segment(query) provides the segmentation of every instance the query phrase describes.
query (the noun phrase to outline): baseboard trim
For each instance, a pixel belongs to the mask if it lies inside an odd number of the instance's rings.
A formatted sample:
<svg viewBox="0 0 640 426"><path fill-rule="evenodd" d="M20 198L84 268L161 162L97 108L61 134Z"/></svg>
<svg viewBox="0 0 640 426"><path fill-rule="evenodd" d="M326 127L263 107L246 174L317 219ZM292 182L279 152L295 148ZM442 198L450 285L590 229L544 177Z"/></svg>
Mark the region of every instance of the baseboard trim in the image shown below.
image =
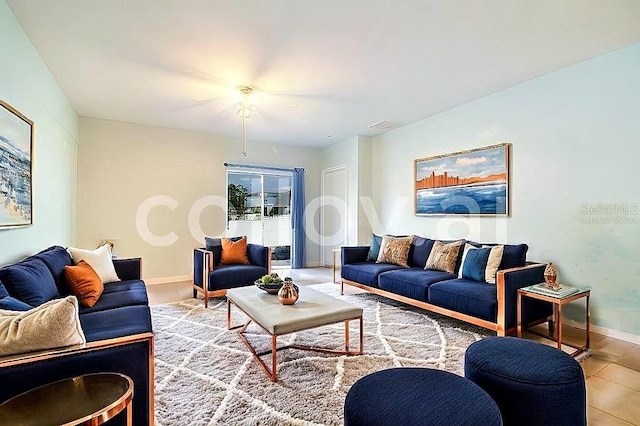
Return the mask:
<svg viewBox="0 0 640 426"><path fill-rule="evenodd" d="M604 327L591 324L590 329L592 332L625 341L635 344L640 345L640 336L625 332ZM565 319L562 323L573 327L581 329L586 329L584 322L577 321L573 320L568 320Z"/></svg>
<svg viewBox="0 0 640 426"><path fill-rule="evenodd" d="M163 277L147 278L143 279L147 285L153 285L170 283L179 282L192 281L193 277L192 275L181 275L179 276Z"/></svg>

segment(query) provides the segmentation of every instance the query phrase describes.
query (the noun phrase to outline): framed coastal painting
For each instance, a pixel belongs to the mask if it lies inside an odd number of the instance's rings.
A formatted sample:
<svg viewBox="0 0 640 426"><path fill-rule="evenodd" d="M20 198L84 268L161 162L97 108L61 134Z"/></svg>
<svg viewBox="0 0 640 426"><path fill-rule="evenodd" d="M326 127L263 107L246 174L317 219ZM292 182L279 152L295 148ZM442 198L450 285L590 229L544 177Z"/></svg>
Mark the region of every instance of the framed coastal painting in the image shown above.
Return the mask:
<svg viewBox="0 0 640 426"><path fill-rule="evenodd" d="M476 149L419 159L415 160L415 215L471 215L504 216L509 215L510 152L511 144L505 143Z"/></svg>
<svg viewBox="0 0 640 426"><path fill-rule="evenodd" d="M33 122L7 103L0 100L0 228L30 225L32 224L32 198L33 134Z"/></svg>

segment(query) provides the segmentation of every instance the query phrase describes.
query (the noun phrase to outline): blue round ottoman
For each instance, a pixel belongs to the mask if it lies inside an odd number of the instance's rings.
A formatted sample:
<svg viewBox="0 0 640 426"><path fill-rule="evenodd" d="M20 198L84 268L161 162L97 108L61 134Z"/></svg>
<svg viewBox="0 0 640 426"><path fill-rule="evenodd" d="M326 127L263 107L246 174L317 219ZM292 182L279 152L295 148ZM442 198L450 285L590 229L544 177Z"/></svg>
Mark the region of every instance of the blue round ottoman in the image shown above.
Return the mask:
<svg viewBox="0 0 640 426"><path fill-rule="evenodd" d="M473 383L450 372L425 368L395 368L372 373L358 380L351 388L346 396L344 410L344 426L408 425L455 425L459 426L470 425L497 426L502 424L500 412L496 404L483 390Z"/></svg>
<svg viewBox="0 0 640 426"><path fill-rule="evenodd" d="M569 355L555 348L539 343L512 337L489 337L471 344L466 351L465 362L465 377L482 387L495 401L500 408L505 425L564 425L586 425L586 391L583 371L578 362Z"/></svg>

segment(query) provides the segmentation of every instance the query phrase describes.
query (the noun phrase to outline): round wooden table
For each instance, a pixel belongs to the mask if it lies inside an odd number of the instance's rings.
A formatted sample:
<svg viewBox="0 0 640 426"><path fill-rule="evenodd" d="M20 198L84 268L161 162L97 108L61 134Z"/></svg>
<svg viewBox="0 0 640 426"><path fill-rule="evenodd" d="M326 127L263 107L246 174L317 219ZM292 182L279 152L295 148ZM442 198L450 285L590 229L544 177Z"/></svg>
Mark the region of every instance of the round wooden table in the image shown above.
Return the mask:
<svg viewBox="0 0 640 426"><path fill-rule="evenodd" d="M117 373L97 373L84 375L44 385L13 397L0 405L0 424L33 425L99 425L104 423L126 409L127 415L127 425L132 425L131 403L134 389L133 381L127 376Z"/></svg>

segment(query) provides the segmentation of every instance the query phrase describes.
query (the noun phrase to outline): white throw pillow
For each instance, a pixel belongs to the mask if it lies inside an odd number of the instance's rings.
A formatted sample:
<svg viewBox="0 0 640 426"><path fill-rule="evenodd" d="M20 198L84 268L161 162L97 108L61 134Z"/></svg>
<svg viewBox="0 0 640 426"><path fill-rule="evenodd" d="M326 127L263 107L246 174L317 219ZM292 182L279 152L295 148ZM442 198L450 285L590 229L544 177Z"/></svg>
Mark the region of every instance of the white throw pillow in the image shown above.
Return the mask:
<svg viewBox="0 0 640 426"><path fill-rule="evenodd" d="M73 260L76 265L82 260L89 264L95 271L100 278L103 284L107 283L120 281L113 264L111 252L109 246L105 244L94 250L87 250L69 247L68 250Z"/></svg>
<svg viewBox="0 0 640 426"><path fill-rule="evenodd" d="M0 310L0 356L16 354L81 344L86 342L79 318L78 302L75 296L69 296L63 299L52 300L28 311L16 311Z"/></svg>

